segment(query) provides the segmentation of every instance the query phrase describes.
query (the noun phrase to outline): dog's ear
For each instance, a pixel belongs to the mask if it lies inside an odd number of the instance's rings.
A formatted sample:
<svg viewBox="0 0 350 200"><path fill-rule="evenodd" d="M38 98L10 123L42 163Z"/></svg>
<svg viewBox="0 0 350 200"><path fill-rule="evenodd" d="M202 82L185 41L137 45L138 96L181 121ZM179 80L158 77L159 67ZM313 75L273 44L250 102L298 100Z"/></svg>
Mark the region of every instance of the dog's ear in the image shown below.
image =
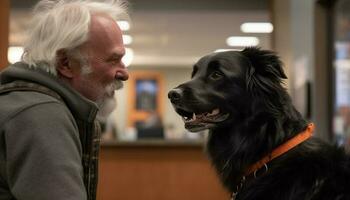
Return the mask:
<svg viewBox="0 0 350 200"><path fill-rule="evenodd" d="M247 88L251 90L256 87L258 87L269 93L273 89L277 87L282 83L282 79L286 79L287 77L284 72L282 67L282 63L278 57L274 52L266 50L262 50L256 47L248 47L241 51L244 57L246 57L249 61L250 65L247 70L246 75L247 84Z"/></svg>

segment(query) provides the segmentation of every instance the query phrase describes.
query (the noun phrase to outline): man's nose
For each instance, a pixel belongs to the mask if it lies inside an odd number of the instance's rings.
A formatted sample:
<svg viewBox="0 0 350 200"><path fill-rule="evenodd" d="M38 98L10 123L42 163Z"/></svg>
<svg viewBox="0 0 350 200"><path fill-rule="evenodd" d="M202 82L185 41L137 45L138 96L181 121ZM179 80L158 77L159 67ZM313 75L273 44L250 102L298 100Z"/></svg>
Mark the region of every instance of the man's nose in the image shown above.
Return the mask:
<svg viewBox="0 0 350 200"><path fill-rule="evenodd" d="M118 70L115 77L117 80L121 80L124 81L128 80L129 76L129 74L125 68L123 69Z"/></svg>
<svg viewBox="0 0 350 200"><path fill-rule="evenodd" d="M180 101L183 96L183 92L182 89L176 88L171 90L170 90L168 94L168 97L172 103L176 103Z"/></svg>

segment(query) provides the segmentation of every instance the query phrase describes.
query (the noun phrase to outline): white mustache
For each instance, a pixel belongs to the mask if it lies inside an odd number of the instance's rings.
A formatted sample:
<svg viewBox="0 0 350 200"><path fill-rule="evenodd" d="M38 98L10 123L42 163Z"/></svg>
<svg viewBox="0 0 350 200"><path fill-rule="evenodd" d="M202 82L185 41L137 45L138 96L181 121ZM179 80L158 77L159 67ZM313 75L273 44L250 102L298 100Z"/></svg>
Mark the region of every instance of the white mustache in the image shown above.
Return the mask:
<svg viewBox="0 0 350 200"><path fill-rule="evenodd" d="M105 87L105 90L107 94L111 94L114 92L112 91L118 90L122 88L123 88L123 82L119 80L115 80L114 82L110 84Z"/></svg>

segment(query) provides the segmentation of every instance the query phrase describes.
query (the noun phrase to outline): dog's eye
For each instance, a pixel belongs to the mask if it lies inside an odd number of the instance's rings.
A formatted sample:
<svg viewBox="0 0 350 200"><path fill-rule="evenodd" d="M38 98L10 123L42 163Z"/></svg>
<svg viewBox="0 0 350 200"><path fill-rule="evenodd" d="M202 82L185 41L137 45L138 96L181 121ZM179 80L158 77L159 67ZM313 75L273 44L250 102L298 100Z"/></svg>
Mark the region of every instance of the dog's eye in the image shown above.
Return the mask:
<svg viewBox="0 0 350 200"><path fill-rule="evenodd" d="M222 78L223 78L223 74L221 72L217 71L213 71L209 76L212 80L218 80Z"/></svg>

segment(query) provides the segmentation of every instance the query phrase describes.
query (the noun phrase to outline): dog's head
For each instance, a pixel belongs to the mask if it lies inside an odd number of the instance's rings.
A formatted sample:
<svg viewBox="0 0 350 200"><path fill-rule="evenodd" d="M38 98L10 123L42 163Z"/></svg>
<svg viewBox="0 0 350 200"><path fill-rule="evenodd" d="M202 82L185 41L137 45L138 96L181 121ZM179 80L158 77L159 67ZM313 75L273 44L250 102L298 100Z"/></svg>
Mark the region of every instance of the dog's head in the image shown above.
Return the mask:
<svg viewBox="0 0 350 200"><path fill-rule="evenodd" d="M191 80L180 85L169 92L168 96L176 111L183 119L185 123L185 128L193 132L223 126L234 121L244 123L244 120L248 120L250 116L260 112L267 112L278 113L279 107L279 103L286 93L281 80L287 78L283 71L281 62L273 52L251 47L240 51L231 51L215 53L204 56L194 65Z"/></svg>

